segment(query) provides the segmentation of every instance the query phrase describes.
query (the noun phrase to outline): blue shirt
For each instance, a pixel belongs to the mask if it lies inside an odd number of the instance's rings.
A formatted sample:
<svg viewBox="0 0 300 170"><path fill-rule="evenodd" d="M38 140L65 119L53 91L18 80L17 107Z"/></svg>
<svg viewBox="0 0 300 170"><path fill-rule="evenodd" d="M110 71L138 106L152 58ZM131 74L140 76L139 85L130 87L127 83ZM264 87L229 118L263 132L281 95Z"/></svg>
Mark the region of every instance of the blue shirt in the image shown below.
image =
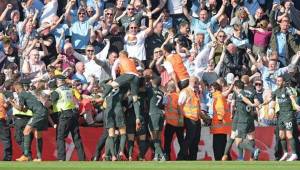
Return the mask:
<svg viewBox="0 0 300 170"><path fill-rule="evenodd" d="M89 42L89 29L91 26L90 22L89 21L85 21L81 22L79 21L75 21L70 28L70 32L72 37L72 44L75 50L76 49L85 49Z"/></svg>
<svg viewBox="0 0 300 170"><path fill-rule="evenodd" d="M72 77L72 80L78 80L83 84L88 84L88 82L85 76L82 74L75 73Z"/></svg>
<svg viewBox="0 0 300 170"><path fill-rule="evenodd" d="M207 33L207 29L211 24L211 20L215 19L215 17L213 17L210 19L209 19L205 22L201 21L200 19L196 18L193 17L191 21L191 31L194 31L194 34L201 33L203 33L205 36L204 43L208 43L210 41L210 37L208 31Z"/></svg>
<svg viewBox="0 0 300 170"><path fill-rule="evenodd" d="M270 74L270 72L268 68L264 66L259 69L262 75L262 79L264 84L263 84L265 89L272 89L270 90L275 91L277 88L276 81L276 77L280 76L284 74L288 71L288 67L285 67L277 69L273 74Z"/></svg>
<svg viewBox="0 0 300 170"><path fill-rule="evenodd" d="M276 34L277 50L279 57L279 59L282 63L283 64L285 65L286 63L286 58L285 60L286 54L286 42L287 44L286 38L286 34L281 32L280 32Z"/></svg>
<svg viewBox="0 0 300 170"><path fill-rule="evenodd" d="M260 6L260 4L265 4L265 0L253 0L252 3L249 3L249 2L245 0L244 2L244 6L249 10L250 14L254 16L256 11Z"/></svg>

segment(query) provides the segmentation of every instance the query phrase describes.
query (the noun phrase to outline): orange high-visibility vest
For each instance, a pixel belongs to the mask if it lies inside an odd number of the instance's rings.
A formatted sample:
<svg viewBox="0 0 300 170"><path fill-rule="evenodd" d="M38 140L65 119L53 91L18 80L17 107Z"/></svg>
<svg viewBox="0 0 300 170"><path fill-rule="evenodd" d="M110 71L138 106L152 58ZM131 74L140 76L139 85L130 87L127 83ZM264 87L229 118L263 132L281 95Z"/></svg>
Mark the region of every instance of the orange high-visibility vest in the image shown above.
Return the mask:
<svg viewBox="0 0 300 170"><path fill-rule="evenodd" d="M178 102L179 94L177 92L173 92L167 96L168 98L168 102L165 106L165 117L166 123L176 127L182 127L183 125L183 115L178 112L180 108L179 109Z"/></svg>
<svg viewBox="0 0 300 170"><path fill-rule="evenodd" d="M1 92L0 94L0 119L5 119L6 117L6 106L4 105L6 105L5 101L4 97L5 98L3 94Z"/></svg>
<svg viewBox="0 0 300 170"><path fill-rule="evenodd" d="M173 68L176 75L177 80L180 81L184 80L189 78L189 75L186 68L183 63L183 61L180 55L178 54L173 54L168 56L167 56L166 60L170 62L171 63Z"/></svg>
<svg viewBox="0 0 300 170"><path fill-rule="evenodd" d="M213 134L230 134L231 130L231 115L228 102L227 104L227 99L224 97L220 91L217 91L213 93L213 114L211 132Z"/></svg>
<svg viewBox="0 0 300 170"><path fill-rule="evenodd" d="M200 107L200 99L198 95L189 87L186 88L182 90L186 93L187 97L187 99L184 104L183 103L182 109L184 116L185 117L192 120L197 121L200 119L199 116L201 110Z"/></svg>
<svg viewBox="0 0 300 170"><path fill-rule="evenodd" d="M120 62L119 69L120 69L120 73L121 75L125 73L133 73L138 74L138 72L136 68L135 62L133 60L123 56L120 56L119 58Z"/></svg>

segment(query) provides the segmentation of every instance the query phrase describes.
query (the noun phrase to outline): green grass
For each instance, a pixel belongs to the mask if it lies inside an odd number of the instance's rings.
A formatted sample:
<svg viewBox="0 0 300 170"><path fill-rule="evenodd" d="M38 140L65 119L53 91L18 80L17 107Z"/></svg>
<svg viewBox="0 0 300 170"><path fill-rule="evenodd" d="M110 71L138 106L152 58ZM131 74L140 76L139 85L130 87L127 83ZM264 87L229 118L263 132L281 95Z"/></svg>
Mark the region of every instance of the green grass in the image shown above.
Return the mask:
<svg viewBox="0 0 300 170"><path fill-rule="evenodd" d="M216 162L212 161L208 162L204 161L197 161L191 162L183 161L181 162L40 162L42 163L28 162L23 163L17 162L0 162L0 170L63 170L118 170L116 169L125 170L145 169L149 170L151 169L160 170L208 170L212 169L223 170L300 170L300 162L276 162L272 161L264 162Z"/></svg>

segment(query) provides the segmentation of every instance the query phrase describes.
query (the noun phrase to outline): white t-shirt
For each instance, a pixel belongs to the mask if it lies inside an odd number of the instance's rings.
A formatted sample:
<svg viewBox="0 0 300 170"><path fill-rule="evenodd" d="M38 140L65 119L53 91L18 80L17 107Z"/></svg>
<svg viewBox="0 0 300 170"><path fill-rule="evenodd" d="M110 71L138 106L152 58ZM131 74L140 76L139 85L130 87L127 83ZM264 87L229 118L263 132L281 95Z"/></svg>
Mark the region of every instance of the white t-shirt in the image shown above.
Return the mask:
<svg viewBox="0 0 300 170"><path fill-rule="evenodd" d="M168 8L170 12L170 14L182 14L183 12L182 7L183 9L182 0L168 0Z"/></svg>
<svg viewBox="0 0 300 170"><path fill-rule="evenodd" d="M146 60L146 54L145 47L144 45L146 36L145 31L140 31L136 36L132 36L129 38L128 34L124 37L125 43L124 48L128 53L130 57L135 58L141 61Z"/></svg>

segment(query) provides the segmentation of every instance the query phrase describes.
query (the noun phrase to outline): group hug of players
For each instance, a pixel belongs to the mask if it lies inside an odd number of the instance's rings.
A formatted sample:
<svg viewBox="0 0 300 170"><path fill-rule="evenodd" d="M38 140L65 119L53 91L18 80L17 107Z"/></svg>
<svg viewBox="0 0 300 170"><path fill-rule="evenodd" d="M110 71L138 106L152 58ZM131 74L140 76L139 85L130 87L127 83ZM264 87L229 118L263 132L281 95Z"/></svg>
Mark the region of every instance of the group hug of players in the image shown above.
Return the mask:
<svg viewBox="0 0 300 170"><path fill-rule="evenodd" d="M206 121L210 118L202 112L200 107L201 99L199 92L199 79L195 77L189 77L181 58L178 54L172 54L165 48L166 59L173 68L172 79L168 82L166 90L160 89L161 78L154 74L144 76L137 70L135 61L130 59L126 51L121 51L117 60L120 75L114 80L109 80L101 83L104 92L96 101L103 104L104 110L104 125L107 135L105 141L105 154L101 157L105 160L133 160L133 154L134 142L138 140L139 152L138 160L144 160L149 146L154 150L153 160L170 160L171 145L174 133L176 134L180 149L177 155L177 160L196 160L197 156L201 130L201 120ZM47 130L49 110L59 113L56 138L57 146L57 160L66 161L65 143L64 139L71 133L80 161L86 160L84 149L80 136L78 119L79 115L76 106L72 89L66 82L64 76L56 76L56 88L51 89L50 104L45 104L21 82L14 83L11 89L5 89L18 94L14 97L5 99L3 92L1 94L5 104L1 106L1 138L4 143L4 160L12 160L11 143L6 143L7 136L3 135L7 129L4 124L6 108L11 105L16 113L15 130L23 133L18 142L22 148L23 154L17 161L31 161L33 156L30 150L32 138L36 137L37 155L36 161L42 161L42 150L43 146L42 131ZM255 103L255 92L244 87L244 83L240 80L234 81L232 102L228 103L226 97L222 95L222 88L218 83L214 83L209 87L213 100L212 106L214 113L211 119L211 130L217 133L229 127L231 131L230 137L227 141L225 149L221 155L223 161L228 159L231 146L235 140L238 150L238 160L244 160L244 150L250 150L252 160L258 160L260 151L255 145L254 133L255 129L253 116L251 112L257 107L271 103L271 111L275 112L275 103L279 104L278 118L279 134L284 154L280 160L298 160L295 151L295 140L292 134L293 127L295 123L295 110L300 110L295 100L295 94L290 88L285 86L284 77L277 77L277 89L269 100L259 105ZM164 128L164 150L161 145L161 137ZM287 143L289 143L292 154L288 154Z"/></svg>

